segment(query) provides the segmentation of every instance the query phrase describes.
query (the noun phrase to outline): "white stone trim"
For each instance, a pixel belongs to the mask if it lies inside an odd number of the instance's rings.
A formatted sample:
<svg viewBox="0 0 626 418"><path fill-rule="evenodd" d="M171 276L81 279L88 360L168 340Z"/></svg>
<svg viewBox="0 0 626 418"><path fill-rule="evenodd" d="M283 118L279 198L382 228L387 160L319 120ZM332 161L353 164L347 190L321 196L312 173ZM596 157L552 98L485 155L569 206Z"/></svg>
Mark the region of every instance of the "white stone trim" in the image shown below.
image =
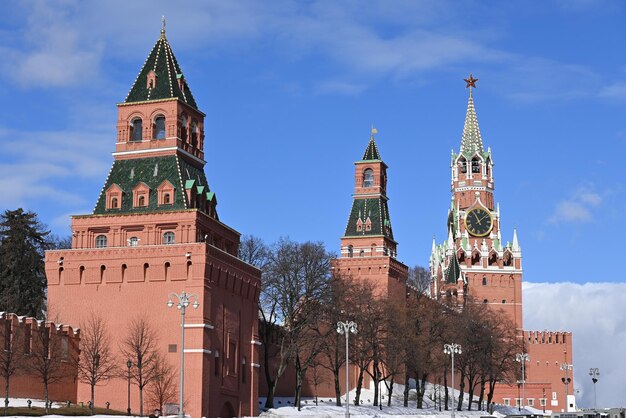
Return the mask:
<svg viewBox="0 0 626 418"><path fill-rule="evenodd" d="M134 155L155 152L170 151L177 150L189 157L202 164L206 164L206 161L205 161L182 149L178 147L167 147L163 148L157 148L137 150L129 151L113 152L112 155L114 156Z"/></svg>
<svg viewBox="0 0 626 418"><path fill-rule="evenodd" d="M184 326L186 328L206 328L212 330L215 328L214 326L210 324L200 323L190 323L192 324L185 323Z"/></svg>
<svg viewBox="0 0 626 418"><path fill-rule="evenodd" d="M185 353L198 353L211 354L211 350L201 349L187 349L187 348L182 351Z"/></svg>

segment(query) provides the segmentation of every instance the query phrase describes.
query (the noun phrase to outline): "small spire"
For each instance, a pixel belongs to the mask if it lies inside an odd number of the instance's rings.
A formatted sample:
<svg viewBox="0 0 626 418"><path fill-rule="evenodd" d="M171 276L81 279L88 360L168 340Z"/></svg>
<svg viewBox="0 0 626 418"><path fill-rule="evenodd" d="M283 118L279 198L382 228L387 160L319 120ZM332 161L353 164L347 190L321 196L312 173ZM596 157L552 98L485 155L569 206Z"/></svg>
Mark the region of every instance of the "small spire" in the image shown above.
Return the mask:
<svg viewBox="0 0 626 418"><path fill-rule="evenodd" d="M448 230L448 248L453 250L454 248L454 241L451 227L449 227Z"/></svg>
<svg viewBox="0 0 626 418"><path fill-rule="evenodd" d="M433 235L432 245L431 252L432 253L434 254L436 250L436 244L435 235Z"/></svg>
<svg viewBox="0 0 626 418"><path fill-rule="evenodd" d="M378 132L377 127L376 129L372 123L371 128L371 134L370 138L373 139L374 139L374 137Z"/></svg>
<svg viewBox="0 0 626 418"><path fill-rule="evenodd" d="M483 153L483 146L482 139L475 110L474 102L472 92L472 88L476 88L475 83L479 80L474 78L471 73L469 78L464 80L466 83L466 88L469 88L470 92L463 131L460 153L468 157L472 156L475 152Z"/></svg>
<svg viewBox="0 0 626 418"><path fill-rule="evenodd" d="M162 17L162 23L161 34L161 38L163 39L165 38L165 34L166 20L164 14Z"/></svg>
<svg viewBox="0 0 626 418"><path fill-rule="evenodd" d="M520 251L516 229L517 228L514 228L513 241L512 246L512 250L515 252Z"/></svg>

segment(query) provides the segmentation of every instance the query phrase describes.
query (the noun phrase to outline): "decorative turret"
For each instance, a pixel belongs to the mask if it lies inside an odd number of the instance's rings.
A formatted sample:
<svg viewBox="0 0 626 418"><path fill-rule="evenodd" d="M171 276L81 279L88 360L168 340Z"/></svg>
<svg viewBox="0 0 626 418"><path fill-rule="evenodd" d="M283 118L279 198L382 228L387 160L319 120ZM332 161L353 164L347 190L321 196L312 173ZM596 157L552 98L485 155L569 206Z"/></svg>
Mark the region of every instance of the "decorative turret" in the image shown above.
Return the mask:
<svg viewBox="0 0 626 418"><path fill-rule="evenodd" d="M396 243L393 237L393 232L387 203L386 188L387 177L386 172L387 166L381 159L374 137L378 130L372 127L370 138L361 160L355 162L355 185L354 200L342 242L342 253L347 256L358 255L369 255L373 256L384 255L396 256ZM367 242L363 247L355 248L354 239L359 237L368 237Z"/></svg>
<svg viewBox="0 0 626 418"><path fill-rule="evenodd" d="M160 36L143 65L124 102L118 105L118 135L113 164L95 207L94 214L130 214L192 209L199 209L214 219L218 219L216 210L217 200L215 194L210 190L204 171L204 114L200 112L165 35L164 20Z"/></svg>

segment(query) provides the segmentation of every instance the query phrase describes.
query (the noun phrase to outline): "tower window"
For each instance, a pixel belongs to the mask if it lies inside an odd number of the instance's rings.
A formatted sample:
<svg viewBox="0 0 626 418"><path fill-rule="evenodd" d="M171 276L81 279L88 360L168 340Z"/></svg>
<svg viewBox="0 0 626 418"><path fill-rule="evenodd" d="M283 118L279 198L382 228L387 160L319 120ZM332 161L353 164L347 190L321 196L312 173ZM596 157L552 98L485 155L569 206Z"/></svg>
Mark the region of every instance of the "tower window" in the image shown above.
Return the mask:
<svg viewBox="0 0 626 418"><path fill-rule="evenodd" d="M465 159L461 159L460 161L459 159L459 166L461 173L467 173L467 162Z"/></svg>
<svg viewBox="0 0 626 418"><path fill-rule="evenodd" d="M163 244L166 245L170 245L175 243L175 236L174 232L168 231L163 234Z"/></svg>
<svg viewBox="0 0 626 418"><path fill-rule="evenodd" d="M138 245L138 243L139 239L136 237L134 236L128 239L128 245L132 247L134 247Z"/></svg>
<svg viewBox="0 0 626 418"><path fill-rule="evenodd" d="M188 131L187 123L188 125L187 117L183 115L180 121L181 126L180 129L180 137L185 143L187 140L187 129Z"/></svg>
<svg viewBox="0 0 626 418"><path fill-rule="evenodd" d="M165 193L163 196L163 202L164 204L168 204L172 203L170 201L170 197L169 193Z"/></svg>
<svg viewBox="0 0 626 418"><path fill-rule="evenodd" d="M362 249L361 248L359 255L360 257L364 257L365 255L365 251Z"/></svg>
<svg viewBox="0 0 626 418"><path fill-rule="evenodd" d="M153 129L154 129L153 136L154 139L165 139L166 135L165 130L165 117L161 115L160 115L155 118Z"/></svg>
<svg viewBox="0 0 626 418"><path fill-rule="evenodd" d="M482 278L482 285L485 286L487 285L487 280L486 276Z"/></svg>
<svg viewBox="0 0 626 418"><path fill-rule="evenodd" d="M363 187L367 188L372 187L373 187L374 183L374 174L373 170L368 168L364 171L363 176Z"/></svg>
<svg viewBox="0 0 626 418"><path fill-rule="evenodd" d="M118 200L115 196L113 199L112 197L111 204L111 208L113 208L115 209L119 207Z"/></svg>
<svg viewBox="0 0 626 418"><path fill-rule="evenodd" d="M474 157L471 162L472 166L472 173L479 173L480 171L480 163L478 159L479 158Z"/></svg>
<svg viewBox="0 0 626 418"><path fill-rule="evenodd" d="M98 235L96 238L95 245L96 243L96 248L103 248L107 247L107 236L105 235Z"/></svg>
<svg viewBox="0 0 626 418"><path fill-rule="evenodd" d="M142 119L140 118L137 118L133 119L130 125L131 131L130 141L142 141Z"/></svg>
<svg viewBox="0 0 626 418"><path fill-rule="evenodd" d="M352 258L354 254L354 250L352 245L349 245L348 248L348 257L351 258Z"/></svg>
<svg viewBox="0 0 626 418"><path fill-rule="evenodd" d="M197 124L194 120L192 123L191 130L191 144L194 149L197 145L198 135L198 129Z"/></svg>

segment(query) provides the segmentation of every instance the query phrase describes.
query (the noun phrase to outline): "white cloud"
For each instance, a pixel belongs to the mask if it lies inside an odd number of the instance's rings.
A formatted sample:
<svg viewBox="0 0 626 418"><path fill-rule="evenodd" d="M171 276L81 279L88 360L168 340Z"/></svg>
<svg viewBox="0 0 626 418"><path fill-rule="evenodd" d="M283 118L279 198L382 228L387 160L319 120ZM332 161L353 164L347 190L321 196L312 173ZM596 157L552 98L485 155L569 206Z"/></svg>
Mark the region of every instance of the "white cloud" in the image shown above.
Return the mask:
<svg viewBox="0 0 626 418"><path fill-rule="evenodd" d="M601 98L616 99L621 100L626 99L626 82L619 82L603 87L598 94Z"/></svg>
<svg viewBox="0 0 626 418"><path fill-rule="evenodd" d="M570 222L590 222L593 218L592 210L601 204L603 199L600 194L593 190L592 186L586 187L582 187L573 193L572 197L563 200L557 203L552 215L548 221L555 224Z"/></svg>
<svg viewBox="0 0 626 418"><path fill-rule="evenodd" d="M39 132L26 132L0 128L0 188L3 192L1 208L30 207L35 205L69 207L86 204L84 196L78 188L78 184L86 179L101 179L110 165L108 154L110 150L111 138L102 134L91 134L75 131Z"/></svg>
<svg viewBox="0 0 626 418"><path fill-rule="evenodd" d="M323 82L318 85L315 90L316 93L321 95L326 94L332 94L357 95L362 92L366 88L363 85L346 82L336 81L326 81L328 82Z"/></svg>
<svg viewBox="0 0 626 418"><path fill-rule="evenodd" d="M623 308L626 283L588 283L584 284L566 283L534 283L524 282L523 287L524 313L524 329L573 331L573 358L575 381L575 388L580 390L577 399L578 405L582 407L593 407L593 389L591 379L588 374L589 368L598 367L601 373L597 387L598 405L607 407L623 405L623 377L626 373L626 363L622 361L622 348L626 346L626 312ZM610 280L623 280L623 277L611 277Z"/></svg>
<svg viewBox="0 0 626 418"><path fill-rule="evenodd" d="M22 87L69 87L82 84L85 80L92 80L98 76L101 55L103 49L101 43L97 43L82 34L67 21L66 12L67 8L55 6L46 2L34 2L32 7L28 7L28 17L20 37L20 41L17 45L1 46L0 50L5 57L4 61L5 72Z"/></svg>

